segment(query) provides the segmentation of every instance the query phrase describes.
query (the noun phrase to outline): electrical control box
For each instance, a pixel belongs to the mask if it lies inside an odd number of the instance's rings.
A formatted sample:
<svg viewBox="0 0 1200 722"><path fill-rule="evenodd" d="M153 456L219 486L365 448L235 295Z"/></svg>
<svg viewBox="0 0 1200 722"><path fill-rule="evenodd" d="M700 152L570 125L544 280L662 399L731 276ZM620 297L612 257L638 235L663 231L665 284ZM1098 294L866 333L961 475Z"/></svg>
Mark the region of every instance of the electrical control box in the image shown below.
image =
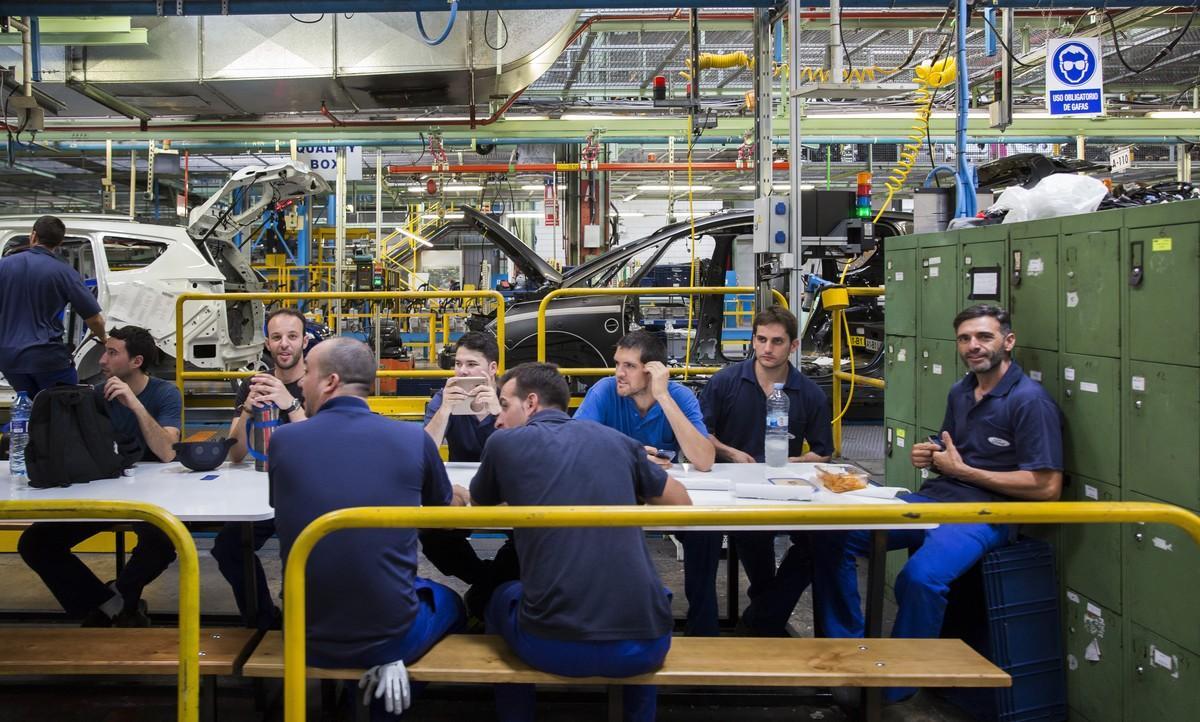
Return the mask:
<svg viewBox="0 0 1200 722"><path fill-rule="evenodd" d="M771 195L756 198L754 208L754 238L753 249L754 253L782 253L791 251L790 244L790 217L791 211L790 198L778 195Z"/></svg>

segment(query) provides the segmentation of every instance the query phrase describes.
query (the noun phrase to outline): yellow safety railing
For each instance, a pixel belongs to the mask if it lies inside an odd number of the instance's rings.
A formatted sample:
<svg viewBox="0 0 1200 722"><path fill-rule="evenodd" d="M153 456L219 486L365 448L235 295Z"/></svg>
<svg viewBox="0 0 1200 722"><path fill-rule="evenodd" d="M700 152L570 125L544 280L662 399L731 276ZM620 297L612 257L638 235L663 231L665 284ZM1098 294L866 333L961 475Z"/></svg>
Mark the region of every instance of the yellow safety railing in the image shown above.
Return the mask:
<svg viewBox="0 0 1200 722"><path fill-rule="evenodd" d="M179 722L197 722L199 714L199 579L198 556L192 536L183 523L160 507L151 504L119 501L67 500L43 500L39 501L0 501L0 518L20 520L69 519L90 519L135 520L150 523L162 530L170 539L177 551L179 567L179 646L177 718Z"/></svg>
<svg viewBox="0 0 1200 722"><path fill-rule="evenodd" d="M489 298L496 301L497 343L499 348L498 371L502 374L505 368L505 308L503 296L495 290L465 291L329 292L237 293L202 294L198 293L187 293L177 296L175 304L175 382L182 398L185 382L189 380L229 380L252 376L254 372L240 371L185 371L184 328L185 324L184 307L188 301L229 301L322 300L326 299L388 301L397 301L407 299L464 299ZM447 378L453 376L453 371L434 369L408 369L404 370L378 370L378 378ZM449 340L448 319L445 337ZM181 411L181 428L184 421Z"/></svg>
<svg viewBox="0 0 1200 722"><path fill-rule="evenodd" d="M833 331L832 342L831 392L833 412L833 433L834 455L840 455L842 443L842 419L852 398L854 383L881 389L886 387L885 380L855 374L852 345L850 350L851 366L850 372L844 372L841 367L843 329L848 340L850 336L849 326L845 313L850 297L878 297L884 295L885 287L835 287L822 292L822 303L830 312ZM842 381L850 381L850 396L844 409L842 403ZM840 300L830 302L835 298Z"/></svg>
<svg viewBox="0 0 1200 722"><path fill-rule="evenodd" d="M317 541L338 530L370 528L496 528L639 527L678 528L696 526L724 528L754 526L773 528L812 525L904 525L954 523L1012 524L1017 523L1168 523L1182 528L1200 545L1200 516L1179 507L1158 503L1128 502L1004 502L992 504L956 503L865 505L727 507L655 506L533 507L396 507L352 508L326 513L312 522L300 533L290 550L284 577L284 688L285 722L304 722L306 709L306 661L305 576L308 559Z"/></svg>
<svg viewBox="0 0 1200 722"><path fill-rule="evenodd" d="M546 313L552 299L563 297L596 296L651 296L674 295L730 295L754 293L758 290L754 287L740 287L712 286L710 287L630 287L608 288L561 288L552 290L541 299L537 314L537 360L543 362L547 360L547 330ZM612 367L592 367L570 368L563 367L559 369L562 374L577 376L604 376L613 373ZM714 374L724 367L674 367L669 370L673 375L698 374ZM781 307L788 308L786 298L777 290L772 289L772 293Z"/></svg>

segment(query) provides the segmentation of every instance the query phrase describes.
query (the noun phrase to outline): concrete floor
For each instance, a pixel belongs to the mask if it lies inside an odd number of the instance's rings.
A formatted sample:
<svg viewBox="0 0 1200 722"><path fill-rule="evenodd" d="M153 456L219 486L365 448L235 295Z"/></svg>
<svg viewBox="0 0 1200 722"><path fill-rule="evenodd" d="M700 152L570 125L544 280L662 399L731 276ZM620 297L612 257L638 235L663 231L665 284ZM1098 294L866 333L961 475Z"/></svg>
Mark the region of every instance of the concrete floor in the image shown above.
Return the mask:
<svg viewBox="0 0 1200 722"><path fill-rule="evenodd" d="M174 680L147 678L92 680L0 677L0 722L43 720L55 722L145 722L174 720ZM841 721L849 718L827 697L812 698L813 690L785 690L751 695L700 690L662 691L658 719L664 722L803 720ZM495 719L491 696L484 687L433 686L403 719L413 722L488 720ZM14 554L0 554L0 610L55 610L55 602L37 577ZM580 722L605 719L605 700L598 692L584 689L540 694L539 720ZM235 614L234 599L210 555L211 537L196 537L201 559L201 606L204 614ZM910 702L885 709L884 719L918 722L965 722L972 717L925 691ZM223 680L220 689L219 718L225 722L238 722L265 719L255 708L253 684L245 680ZM882 474L882 429L876 426L847 427L846 454L876 475ZM653 536L647 541L665 585L677 591L673 609L678 618L685 613L682 572L674 544L665 537ZM152 619L155 613L177 609L177 574L174 566L145 591ZM260 552L273 593L278 596L281 574L277 541L273 540ZM791 618L795 635L812 636L811 595L806 592ZM84 557L101 579L113 578L113 561L110 555L90 554ZM419 573L464 591L458 580L444 578L423 559ZM498 539L481 538L474 541L484 556L499 546ZM884 612L889 627L896 608L889 602ZM740 586L742 608L746 606L744 572ZM787 549L786 536L777 541L778 555ZM280 719L277 708L266 715L266 720ZM723 584L718 585L723 607L726 594ZM314 686L308 698L315 702L319 695ZM724 560L718 579L725 579Z"/></svg>

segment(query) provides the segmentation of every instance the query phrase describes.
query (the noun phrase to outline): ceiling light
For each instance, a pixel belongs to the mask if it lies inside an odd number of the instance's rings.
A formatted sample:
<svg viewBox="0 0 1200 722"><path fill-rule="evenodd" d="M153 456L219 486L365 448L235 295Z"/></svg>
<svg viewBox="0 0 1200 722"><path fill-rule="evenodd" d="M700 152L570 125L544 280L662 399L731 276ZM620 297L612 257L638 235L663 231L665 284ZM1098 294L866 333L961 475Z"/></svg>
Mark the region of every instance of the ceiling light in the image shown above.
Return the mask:
<svg viewBox="0 0 1200 722"><path fill-rule="evenodd" d="M545 185L543 184L527 184L519 186L522 191L544 191Z"/></svg>
<svg viewBox="0 0 1200 722"><path fill-rule="evenodd" d="M417 193L423 193L427 191L427 187L423 185L410 185L405 188L406 192Z"/></svg>
<svg viewBox="0 0 1200 722"><path fill-rule="evenodd" d="M814 190L815 186L812 184L802 184L799 186L801 191L810 190Z"/></svg>
<svg viewBox="0 0 1200 722"><path fill-rule="evenodd" d="M440 217L446 220L460 220L464 218L464 214L458 213L448 213ZM427 214L422 214L421 217L424 220L438 220L439 216L437 214L429 213Z"/></svg>
<svg viewBox="0 0 1200 722"><path fill-rule="evenodd" d="M697 192L710 191L713 187L709 185L667 185L654 184L650 185L640 185L636 187L638 191L647 192L685 192L689 191Z"/></svg>
<svg viewBox="0 0 1200 722"><path fill-rule="evenodd" d="M542 212L528 211L523 211L519 212L509 212L505 214L508 219L538 219L543 218L544 214Z"/></svg>
<svg viewBox="0 0 1200 722"><path fill-rule="evenodd" d="M1146 117L1152 118L1175 119L1200 119L1200 112L1192 111L1151 111L1146 114Z"/></svg>
<svg viewBox="0 0 1200 722"><path fill-rule="evenodd" d="M416 234L399 227L395 228L395 232L413 240L424 247L433 247L432 243Z"/></svg>
<svg viewBox="0 0 1200 722"><path fill-rule="evenodd" d="M483 190L483 186L477 185L453 184L447 184L442 187L444 190L452 192L479 192Z"/></svg>
<svg viewBox="0 0 1200 722"><path fill-rule="evenodd" d="M617 215L621 218L637 218L644 217L646 214L642 212L619 212L615 215Z"/></svg>

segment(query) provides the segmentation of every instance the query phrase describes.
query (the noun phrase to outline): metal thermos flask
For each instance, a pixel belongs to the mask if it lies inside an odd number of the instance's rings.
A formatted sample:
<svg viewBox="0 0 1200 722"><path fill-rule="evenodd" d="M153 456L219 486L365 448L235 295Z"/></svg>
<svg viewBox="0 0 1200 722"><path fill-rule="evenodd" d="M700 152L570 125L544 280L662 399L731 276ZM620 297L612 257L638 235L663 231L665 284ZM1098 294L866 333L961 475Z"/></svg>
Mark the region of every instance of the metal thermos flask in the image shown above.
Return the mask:
<svg viewBox="0 0 1200 722"><path fill-rule="evenodd" d="M261 406L255 407L253 411L253 418L251 440L252 455L255 460L255 471L268 471L267 455L271 436L279 418L279 408L273 403L269 402Z"/></svg>

